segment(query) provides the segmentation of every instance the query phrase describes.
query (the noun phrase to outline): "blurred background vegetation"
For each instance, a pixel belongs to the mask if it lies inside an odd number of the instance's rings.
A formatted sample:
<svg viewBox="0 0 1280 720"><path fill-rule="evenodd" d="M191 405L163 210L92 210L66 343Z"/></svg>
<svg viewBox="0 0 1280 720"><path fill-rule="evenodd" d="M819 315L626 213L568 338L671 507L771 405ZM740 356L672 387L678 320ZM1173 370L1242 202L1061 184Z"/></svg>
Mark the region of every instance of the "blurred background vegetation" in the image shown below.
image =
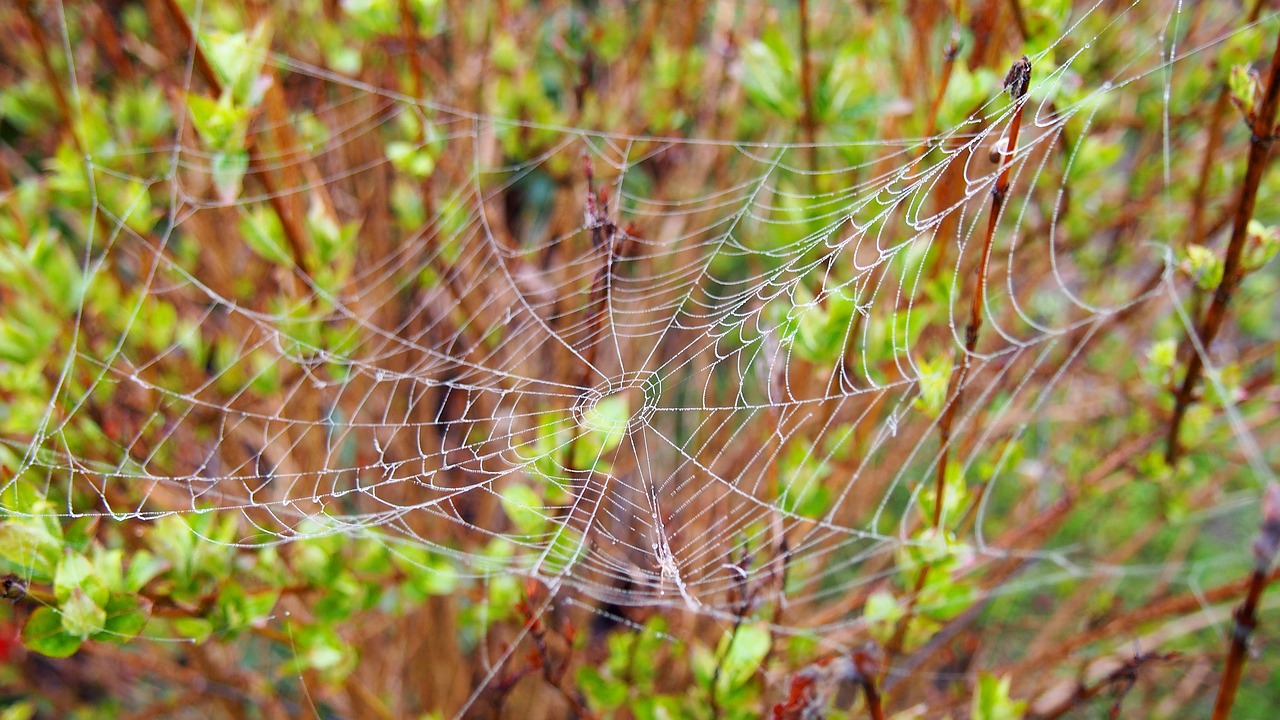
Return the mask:
<svg viewBox="0 0 1280 720"><path fill-rule="evenodd" d="M1236 607L1270 575L1259 499L1280 458L1276 175L1265 171L1275 107L1272 58L1280 22L1268 2L929 0L668 3L387 0L18 2L0 7L0 552L7 603L0 604L0 718L430 718L1209 717L1226 666ZM1280 699L1274 606L1264 594L1233 717L1267 717ZM673 445L626 454L639 417ZM605 476L599 519L580 520L574 503ZM614 357L604 339L606 308L623 319ZM646 374L645 356L674 363L671 373Z"/></svg>

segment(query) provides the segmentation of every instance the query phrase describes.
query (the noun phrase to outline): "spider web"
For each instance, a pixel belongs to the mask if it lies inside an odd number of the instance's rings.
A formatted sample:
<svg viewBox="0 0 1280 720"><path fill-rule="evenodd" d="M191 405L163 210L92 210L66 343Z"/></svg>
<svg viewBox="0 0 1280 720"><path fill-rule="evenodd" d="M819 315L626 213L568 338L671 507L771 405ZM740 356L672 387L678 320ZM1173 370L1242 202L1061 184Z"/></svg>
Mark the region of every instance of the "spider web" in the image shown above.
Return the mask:
<svg viewBox="0 0 1280 720"><path fill-rule="evenodd" d="M1081 485L1062 447L1099 442L1090 455L1106 465L1105 432L1148 410L1132 390L1132 372L1108 372L1118 347L1144 352L1162 319L1190 317L1173 262L1182 197L1156 193L1140 240L1111 226L1083 236L1067 217L1098 214L1126 199L1109 177L1133 157L1078 172L1074 166L1098 114L1122 104L1159 98L1140 142L1159 137L1163 187L1194 174L1199 139L1169 132L1178 74L1238 34L1229 24L1182 45L1183 6L1174 3L1164 36L1116 41L1132 18L1170 9L1145 1L1113 13L1089 8L1031 62L1030 94L1015 102L992 75L972 113L932 137L796 143L789 129L766 128L750 139L665 137L556 126L486 115L420 99L273 51L257 57L276 84L308 89L315 137L280 143L296 126L267 111L253 127L266 141L250 155L241 186L225 191L228 158L210 150L186 114L166 142L87 152L83 161L102 185L146 188L122 202L91 186L94 209L79 249L71 340L57 360L57 386L33 433L4 439L19 459L11 480L69 500L58 516L140 519L214 511L241 515L248 546L340 533L376 534L391 547L430 548L478 579L508 572L538 578L586 607L662 606L733 619L746 589L757 606L777 605L776 630L819 632L835 646L858 636L850 600L894 573L894 558L927 546L937 464L964 489L947 515L969 566L1014 559L1029 572L991 592L1025 594L1065 578L1148 578L1186 569L1163 556L1115 566L1079 537L1026 549L1006 539ZM994 231L976 347L966 351L966 329L996 181L1007 167L1011 186ZM1229 401L1220 420L1256 483L1273 477L1258 436ZM1202 523L1254 504L1254 491L1219 498L1182 522ZM191 52L182 93L210 94ZM1126 45L1130 61L1102 64L1090 48ZM393 223L360 216L369 200L394 205ZM280 210L314 239L312 247L294 248ZM1000 153L1016 114L1025 116L1016 148ZM957 406L945 448L939 435L946 402ZM967 366L959 401L945 389L962 362ZM130 175L140 157L156 172ZM103 429L87 443L86 418ZM430 164L418 174L402 158Z"/></svg>

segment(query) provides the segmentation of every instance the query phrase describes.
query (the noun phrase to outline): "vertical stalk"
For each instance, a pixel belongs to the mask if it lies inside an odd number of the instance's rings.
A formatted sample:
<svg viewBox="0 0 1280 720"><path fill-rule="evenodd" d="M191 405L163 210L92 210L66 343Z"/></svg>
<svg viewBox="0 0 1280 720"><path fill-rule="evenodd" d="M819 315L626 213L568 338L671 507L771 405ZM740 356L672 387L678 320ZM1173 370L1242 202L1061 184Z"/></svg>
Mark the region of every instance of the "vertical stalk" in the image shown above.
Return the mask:
<svg viewBox="0 0 1280 720"><path fill-rule="evenodd" d="M1025 105L1021 102L1029 89L1031 66L1027 57L1023 56L1012 65L1004 81L1004 87L1010 94L1015 104L1007 141L1002 147L999 154L1000 170L992 192L992 204L977 273L963 351L958 352L959 370L952 372L943 413L939 420L940 454L936 471L934 509L931 526L936 530L942 529L946 471L949 460L951 431L956 413L962 402L964 387L970 367L971 358L975 353L985 307L985 297L988 267L995 233L1010 184L1012 158L1016 150ZM913 618L919 595L925 585L933 566L926 562L921 568L906 610L886 648L888 653L895 654L901 649L909 625Z"/></svg>
<svg viewBox="0 0 1280 720"><path fill-rule="evenodd" d="M272 210L280 220L292 259L297 268L305 274L310 274L307 252L306 232L298 217L286 203L283 195L277 191L273 179L262 164L254 144L248 148L250 172L262 185ZM223 90L222 83L205 56L182 9L175 0L165 0L165 5L184 42L188 44L197 70L213 95L220 95Z"/></svg>
<svg viewBox="0 0 1280 720"><path fill-rule="evenodd" d="M1224 259L1222 278L1213 296L1211 303L1194 335L1188 334L1186 345L1190 346L1188 365L1184 379L1175 396L1175 407L1166 438L1166 463L1175 465L1182 452L1179 437L1181 424L1190 405L1204 367L1204 358L1200 350L1207 354L1225 319L1231 299L1243 275L1241 258L1248 233L1248 225L1253 216L1262 177L1269 164L1270 147L1275 138L1275 121L1280 102L1280 34L1278 34L1265 87L1260 104L1255 105L1248 118L1251 135L1245 175L1233 221L1232 232ZM1194 338L1198 338L1200 348L1196 348Z"/></svg>
<svg viewBox="0 0 1280 720"><path fill-rule="evenodd" d="M992 202L980 260L977 269L977 280L973 294L968 325L966 327L964 352L958 356L959 368L952 376L946 405L939 423L941 442L941 454L936 471L936 492L933 524L935 528L940 528L945 497L945 475L949 456L951 431L955 415L962 401L964 387L971 365L971 358L975 352L985 309L985 298L988 268L995 233L1009 188L1012 163L1011 159L1016 151L1025 105L1020 104L1029 87L1031 66L1028 57L1024 56L1014 63L1006 77L1004 85L1016 104L1007 139L1000 151L1001 168L992 192Z"/></svg>
<svg viewBox="0 0 1280 720"><path fill-rule="evenodd" d="M1262 593L1269 581L1270 571L1280 547L1280 484L1272 483L1267 488L1263 506L1263 521L1260 533L1253 546L1255 564L1251 574L1246 597L1234 614L1235 621L1226 663L1211 720L1227 720L1239 687L1248 650L1249 640L1258 623L1257 612Z"/></svg>
<svg viewBox="0 0 1280 720"><path fill-rule="evenodd" d="M807 0L799 0L799 40L801 68L801 87L803 106L803 124L804 140L807 145L809 170L815 170L817 150L815 145L816 133L816 122L814 116L812 78L812 68L809 43L809 10Z"/></svg>
<svg viewBox="0 0 1280 720"><path fill-rule="evenodd" d="M949 43L944 52L944 63L940 80L928 116L925 134L926 140L931 140L937 131L938 114L952 77L956 60L959 53L959 43L958 16L955 20L957 27L953 29ZM932 147L932 143L928 143L923 153L927 153Z"/></svg>

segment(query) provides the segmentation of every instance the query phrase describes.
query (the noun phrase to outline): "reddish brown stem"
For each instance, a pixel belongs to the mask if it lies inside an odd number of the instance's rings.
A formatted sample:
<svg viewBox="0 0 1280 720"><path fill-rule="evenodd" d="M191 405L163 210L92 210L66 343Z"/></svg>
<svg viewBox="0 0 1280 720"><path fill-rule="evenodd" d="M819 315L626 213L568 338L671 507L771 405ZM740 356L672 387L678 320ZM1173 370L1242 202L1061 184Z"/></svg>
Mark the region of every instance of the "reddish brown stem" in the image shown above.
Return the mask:
<svg viewBox="0 0 1280 720"><path fill-rule="evenodd" d="M1274 126L1280 102L1280 35L1278 35L1264 92L1260 103L1248 117L1251 135L1245 175L1233 222L1231 235L1224 259L1222 278L1213 296L1211 303L1194 335L1188 334L1186 345L1190 346L1188 365L1183 381L1175 396L1175 404L1166 439L1166 463L1175 464L1183 452L1179 440L1180 428L1186 413L1193 400L1198 383L1204 369L1204 355L1208 352L1226 317L1229 304L1244 274L1241 260L1248 233L1248 225L1253 216L1260 184L1269 163L1270 148L1275 136Z"/></svg>
<svg viewBox="0 0 1280 720"><path fill-rule="evenodd" d="M1174 660L1178 655L1172 653L1156 654L1143 654L1136 655L1098 681L1090 685L1082 680L1069 697L1055 707L1045 712L1028 714L1030 720L1056 720L1094 698L1110 687L1118 687L1118 692L1107 717L1119 717L1119 713L1124 697L1136 682L1139 672L1143 666L1151 662L1166 662Z"/></svg>
<svg viewBox="0 0 1280 720"><path fill-rule="evenodd" d="M946 405L939 423L941 447L936 473L936 486L933 528L940 528L945 500L945 480L950 448L951 431L955 416L962 401L964 387L971 365L971 359L975 352L985 310L985 299L988 267L996 231L1009 187L1012 163L1011 159L1016 151L1022 120L1024 106L1021 101L1028 91L1030 76L1030 62L1024 55L1011 68L1005 80L1005 86L1016 104L1008 135L1000 156L1001 168L992 192L992 204L977 272L977 278L971 305L969 322L966 328L964 352L959 355L959 369L952 375Z"/></svg>
<svg viewBox="0 0 1280 720"><path fill-rule="evenodd" d="M944 54L944 63L939 84L928 116L925 137L931 139L937 131L938 115L953 73L956 60L959 53L959 30L953 30L952 36ZM929 146L923 152L928 152Z"/></svg>
<svg viewBox="0 0 1280 720"><path fill-rule="evenodd" d="M801 89L803 105L803 125L806 143L808 148L809 170L815 169L817 148L814 144L816 136L816 123L814 115L812 84L812 66L810 57L809 36L809 10L807 0L799 0L799 26L800 74Z"/></svg>
<svg viewBox="0 0 1280 720"><path fill-rule="evenodd" d="M1261 532L1253 547L1255 564L1249 580L1248 591L1244 600L1234 613L1235 622L1225 667L1211 720L1227 720L1240 684L1244 665L1247 656L1250 638L1258 623L1257 612L1262 594L1270 579L1270 571L1280 546L1280 484L1271 483L1267 489L1263 510L1264 517Z"/></svg>
<svg viewBox="0 0 1280 720"><path fill-rule="evenodd" d="M306 246L306 234L296 215L285 203L284 197L276 190L274 182L261 164L256 149L251 145L248 150L250 171L262 186L273 211L280 220L294 264L305 273L309 271ZM190 48L195 66L212 94L220 95L223 89L221 81L205 56L197 41L184 13L175 0L165 0L165 5L180 33L180 37Z"/></svg>

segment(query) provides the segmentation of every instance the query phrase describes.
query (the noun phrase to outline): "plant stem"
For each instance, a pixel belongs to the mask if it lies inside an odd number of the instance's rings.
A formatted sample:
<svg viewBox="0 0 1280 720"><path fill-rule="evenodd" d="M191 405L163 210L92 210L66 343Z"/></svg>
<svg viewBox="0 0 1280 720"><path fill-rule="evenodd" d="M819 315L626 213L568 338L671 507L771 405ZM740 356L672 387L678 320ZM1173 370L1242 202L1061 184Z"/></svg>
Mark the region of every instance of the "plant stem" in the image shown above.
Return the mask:
<svg viewBox="0 0 1280 720"><path fill-rule="evenodd" d="M873 644L855 651L852 656L852 661L859 677L859 681L864 692L867 708L872 720L885 720L886 716L884 712L881 693L876 684L876 679L883 671L883 656Z"/></svg>
<svg viewBox="0 0 1280 720"><path fill-rule="evenodd" d="M960 40L957 17L956 22L957 26L953 31L948 45L944 52L944 63L941 76L932 105L930 109L925 133L925 137L931 141L937 130L938 114L951 80L960 48ZM926 153L934 147L931 142L926 145L923 153Z"/></svg>
<svg viewBox="0 0 1280 720"><path fill-rule="evenodd" d="M1246 170L1223 266L1223 276L1213 296L1211 303L1194 335L1189 332L1186 343L1190 348L1187 370L1182 383L1175 396L1175 408L1168 428L1165 461L1173 466L1181 456L1182 448L1179 441L1180 427L1193 398L1204 367L1204 357L1225 320L1229 303L1243 276L1241 258L1248 235L1248 225L1253 216L1260 184L1269 163L1269 151L1275 136L1274 125L1280 102L1280 33L1277 40L1261 102L1248 117L1251 134Z"/></svg>
<svg viewBox="0 0 1280 720"><path fill-rule="evenodd" d="M1270 571L1280 547L1280 484L1273 483L1268 486L1263 506L1263 522L1260 534L1253 547L1255 562L1244 601L1234 613L1235 622L1225 667L1211 720L1226 720L1229 716L1241 679L1250 637L1258 624L1257 611L1262 593L1270 579Z"/></svg>
<svg viewBox="0 0 1280 720"><path fill-rule="evenodd" d="M812 84L812 70L809 43L809 10L807 0L799 0L799 43L801 70L800 77L803 106L803 123L804 139L807 146L809 170L816 170L816 157L817 149L815 145L816 131L816 122L814 116Z"/></svg>
<svg viewBox="0 0 1280 720"><path fill-rule="evenodd" d="M1135 656L1093 684L1086 684L1082 679L1070 696L1051 709L1040 713L1033 712L1027 715L1028 720L1056 720L1091 700L1110 687L1115 687L1119 690L1107 717L1117 718L1124 697L1136 682L1139 672L1143 666L1151 662L1169 662L1177 657L1174 653L1156 654L1140 653Z"/></svg>
<svg viewBox="0 0 1280 720"><path fill-rule="evenodd" d="M1014 63L1005 79L1004 88L1008 90L1015 104L1007 141L1000 155L1000 170L992 192L992 205L979 263L963 351L958 354L959 370L953 373L950 380L945 408L938 424L940 439L940 455L936 468L936 481L932 527L936 530L942 529L946 492L946 474L949 456L952 425L958 408L962 402L963 391L977 343L985 307L985 296L988 266L995 233L1010 184L1011 159L1016 150L1025 105L1021 102L1029 89L1031 62L1024 56ZM913 617L920 592L924 589L932 565L926 562L922 566L905 612L886 647L886 651L891 657L900 651Z"/></svg>
<svg viewBox="0 0 1280 720"><path fill-rule="evenodd" d="M983 244L981 257L977 269L977 280L972 299L969 322L966 328L964 352L959 356L959 370L952 375L948 393L949 397L939 423L941 446L936 475L936 489L933 526L940 529L945 498L945 481L950 445L951 430L955 415L962 402L963 391L975 352L985 309L985 295L988 269L996 228L999 222L1010 183L1011 159L1016 151L1025 105L1020 102L1026 95L1030 78L1030 63L1024 55L1011 67L1005 83L1016 105L1010 126L1007 143L1004 147L1000 158L1001 168L992 192L991 210Z"/></svg>
<svg viewBox="0 0 1280 720"><path fill-rule="evenodd" d="M284 195L277 191L275 183L262 162L255 144L251 143L248 148L250 173L259 181L265 192L268 202L279 219L288 245L293 263L304 274L310 274L305 230L299 221L298 217L286 203ZM166 7L183 40L190 48L195 66L213 96L220 96L223 91L223 85L201 48L183 10L175 0L165 0ZM305 282L299 281L295 283L301 291L305 289Z"/></svg>

